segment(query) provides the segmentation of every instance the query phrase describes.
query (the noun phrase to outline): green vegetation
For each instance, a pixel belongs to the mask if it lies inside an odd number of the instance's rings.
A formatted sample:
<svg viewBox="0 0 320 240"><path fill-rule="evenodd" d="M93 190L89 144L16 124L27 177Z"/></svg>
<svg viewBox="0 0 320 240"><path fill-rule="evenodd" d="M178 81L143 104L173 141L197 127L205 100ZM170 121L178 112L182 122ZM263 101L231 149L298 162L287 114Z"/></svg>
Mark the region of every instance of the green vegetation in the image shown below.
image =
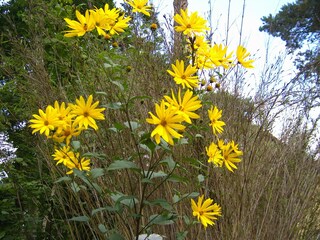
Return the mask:
<svg viewBox="0 0 320 240"><path fill-rule="evenodd" d="M246 49L240 49L235 61L223 54L205 75L196 68L197 74L180 74L174 68L177 60L183 60L186 69L191 56L190 68L204 64L198 57L194 41L189 32L180 40L187 46L180 55L186 59L172 59L172 43L165 37L152 7L145 9L151 17L136 11L128 4L123 4L123 11L133 19L123 33L111 34L111 29L105 30L107 34L98 36L96 29L79 37L66 38L64 30L70 30L63 18L76 19L75 12L85 13L86 9L103 8L107 2L112 10L114 6L112 1L86 1L58 0L42 1L13 0L0 8L1 35L0 56L0 129L17 150L13 158L0 164L0 170L5 170L8 176L0 181L0 239L133 239L140 233L157 233L171 239L313 239L320 234L318 214L320 208L319 187L319 165L318 152L310 148L318 122L305 122L303 105L310 99L299 99L299 106L294 94L296 82L291 80L286 86L279 86L279 68L272 66L265 72L259 90L250 98L242 97L243 85L233 92L231 87L245 80L245 71L249 71L254 62L246 59ZM104 121L99 114L93 114L97 127L85 119L82 125L90 124L77 136L73 136L70 145L73 151L90 160L90 166L88 172L81 166L74 166L72 174L67 174L69 165L57 164L52 155L66 143L65 139L59 144L51 138L61 130L59 122L47 136L31 131L45 126L31 128L29 121L49 106L54 106L54 101L70 103L71 122L76 122L82 106L75 101L83 96L86 102L91 94L100 105L91 108L104 109ZM177 97L178 87L183 94L191 93L200 100L202 107L197 102L197 116L190 114L188 120L184 115L167 118L168 122L157 123L155 116L160 118L154 107L159 104L164 95L172 97L171 88ZM213 225L203 217L208 209L200 205L199 210L191 206L191 198L196 202L201 195L213 206L216 218ZM278 116L290 107L296 107L296 115L287 118L279 138L275 138L270 132L279 124ZM174 132L170 132L172 141L155 128L160 125L167 129L169 120L175 121ZM202 86L188 91L176 84L180 81L191 84L199 78ZM213 162L209 164L206 149L212 143L219 145L216 152L212 155ZM217 54L228 50L221 45L214 45ZM222 151L228 148L232 149L233 159L228 159L228 154ZM166 105L161 113L177 110ZM212 109L213 105L222 111L222 115ZM225 147L218 144L218 140L223 141ZM197 218L193 213L198 213L202 218ZM232 146L231 141L236 143L238 147ZM250 69L243 70L243 65ZM199 21L198 26L205 25Z"/></svg>

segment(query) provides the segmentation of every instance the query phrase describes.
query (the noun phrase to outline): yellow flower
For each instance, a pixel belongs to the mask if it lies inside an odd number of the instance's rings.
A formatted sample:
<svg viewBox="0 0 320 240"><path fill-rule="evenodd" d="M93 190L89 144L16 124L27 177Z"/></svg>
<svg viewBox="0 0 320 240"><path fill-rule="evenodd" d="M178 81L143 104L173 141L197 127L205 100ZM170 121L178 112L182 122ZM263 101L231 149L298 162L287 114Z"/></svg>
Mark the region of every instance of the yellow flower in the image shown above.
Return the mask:
<svg viewBox="0 0 320 240"><path fill-rule="evenodd" d="M202 106L198 96L193 96L193 92L189 90L186 91L182 99L181 96L181 90L179 87L178 95L177 99L171 89L172 94L172 98L168 96L164 96L164 97L168 103L166 105L171 107L177 110L177 114L179 114L183 116L186 122L191 124L191 119L189 118L196 119L200 118L200 116L194 112Z"/></svg>
<svg viewBox="0 0 320 240"><path fill-rule="evenodd" d="M209 46L208 42L205 38L205 36L197 36L196 35L195 40L193 44L194 49L197 50L200 48L201 49L207 49ZM190 45L191 43L190 39L186 40L189 42Z"/></svg>
<svg viewBox="0 0 320 240"><path fill-rule="evenodd" d="M196 64L198 68L203 69L201 68L210 69L215 67L215 66L213 62L211 60L211 46L210 48L209 44L202 44L199 42L196 48ZM195 43L196 45L197 43L197 38Z"/></svg>
<svg viewBox="0 0 320 240"><path fill-rule="evenodd" d="M209 30L209 29L206 25L207 21L198 15L197 11L190 14L192 15L188 15L188 10L186 10L180 9L180 14L176 14L174 17L175 22L179 24L181 26L175 26L175 30L178 32L183 32L184 35L192 36L198 33L203 33L207 30Z"/></svg>
<svg viewBox="0 0 320 240"><path fill-rule="evenodd" d="M209 156L208 162L211 162L217 166L222 167L223 161L223 157L221 151L218 147L214 142L212 142L209 147L206 147L206 151L208 158Z"/></svg>
<svg viewBox="0 0 320 240"><path fill-rule="evenodd" d="M133 12L139 12L145 14L146 16L150 16L149 10L150 12L151 8L150 6L147 6L148 2L148 0L127 0L129 1L124 0L124 2L128 3L133 9Z"/></svg>
<svg viewBox="0 0 320 240"><path fill-rule="evenodd" d="M57 130L58 132L63 128L67 126L74 116L75 115L70 114L71 109L70 106L66 107L66 105L63 101L61 104L61 105L57 102L59 101L55 101L54 104L54 109L56 110L57 114L58 117L62 124L59 126Z"/></svg>
<svg viewBox="0 0 320 240"><path fill-rule="evenodd" d="M80 128L79 125L71 121L69 121L69 123L58 130L54 133L52 137L54 141L58 142L62 142L65 141L66 145L69 145L72 137L75 137L79 135L83 129L84 128Z"/></svg>
<svg viewBox="0 0 320 240"><path fill-rule="evenodd" d="M238 149L238 145L235 145L234 140L226 144L226 146L222 140L219 140L218 145L222 152L223 160L224 164L229 171L234 172L233 168L234 169L237 169L237 166L234 164L241 162L241 159L239 157L243 155L243 152Z"/></svg>
<svg viewBox="0 0 320 240"><path fill-rule="evenodd" d="M221 118L222 114L222 110L219 111L219 110L215 105L214 109L212 105L211 107L212 108L208 110L208 113L210 121L209 126L213 127L212 128L213 134L220 133L224 132L223 131L223 126L226 125L224 122L219 120Z"/></svg>
<svg viewBox="0 0 320 240"><path fill-rule="evenodd" d="M197 71L196 67L194 67L190 65L189 64L185 70L184 67L184 62L182 59L179 63L179 60L176 60L176 65L173 64L171 65L174 72L170 71L172 70L167 70L168 73L173 77L174 77L174 81L178 84L181 84L183 88L187 87L188 88L193 88L198 86L198 82L199 82L198 76L190 76L196 73Z"/></svg>
<svg viewBox="0 0 320 240"><path fill-rule="evenodd" d="M156 110L156 116L150 112L151 118L147 118L146 120L149 124L153 124L158 126L152 131L151 136L155 138L157 144L161 143L160 142L160 137L161 137L167 142L172 145L174 145L173 138L178 138L178 139L182 137L183 136L176 131L179 130L184 130L185 128L186 127L181 124L180 123L184 121L184 117L180 115L177 114L177 110L175 108L169 107L168 108L165 106L165 102L163 99L160 104L161 105L155 104Z"/></svg>
<svg viewBox="0 0 320 240"><path fill-rule="evenodd" d="M117 21L114 25L110 25L110 29L109 31L111 35L118 34L124 32L124 29L128 27L128 22L132 19L129 17L124 18L124 15L123 15L121 16L117 19Z"/></svg>
<svg viewBox="0 0 320 240"><path fill-rule="evenodd" d="M103 29L107 31L111 31L109 30L115 25L118 20L120 14L120 10L119 10L115 8L109 9L109 5L107 4L105 4L104 9L99 9L99 14L103 16L103 20L102 20L100 25L101 29ZM105 34L104 36L106 36Z"/></svg>
<svg viewBox="0 0 320 240"><path fill-rule="evenodd" d="M191 205L193 212L193 216L197 217L197 218L205 228L209 225L213 225L215 224L214 220L216 220L218 216L221 216L221 207L216 203L213 204L213 200L210 198L206 199L203 203L204 195L203 195L198 198L198 200L197 205L193 199L191 199Z"/></svg>
<svg viewBox="0 0 320 240"><path fill-rule="evenodd" d="M93 99L92 95L90 95L87 100L87 103L81 95L79 99L76 99L76 103L75 105L71 104L72 109L71 113L76 115L76 117L74 121L75 124L79 124L80 129L83 125L87 130L88 126L89 126L96 130L98 129L95 119L98 120L104 120L105 118L103 114L101 112L105 110L105 108L95 108L98 106L99 102L100 101L96 101L96 102L92 104Z"/></svg>
<svg viewBox="0 0 320 240"><path fill-rule="evenodd" d="M232 56L232 51L231 53L227 55L227 46L223 47L223 45L221 44L216 44L211 48L210 49L210 59L215 66L217 67L221 66L227 69L231 66L232 60L230 59Z"/></svg>
<svg viewBox="0 0 320 240"><path fill-rule="evenodd" d="M219 110L215 105L214 109L212 105L210 110L208 110L208 114L210 121L209 126L211 126L214 134L218 133L222 133L223 132L223 128L222 128L225 124L224 122L219 120L222 116L222 110L219 111Z"/></svg>
<svg viewBox="0 0 320 240"><path fill-rule="evenodd" d="M66 162L69 161L74 158L74 152L70 150L70 148L69 146L65 146L60 149L55 149L55 153L51 155L53 156L55 161L57 161L57 165L61 163L65 165L66 165Z"/></svg>
<svg viewBox="0 0 320 240"><path fill-rule="evenodd" d="M103 35L105 38L108 34L104 31L109 31L110 35L118 34L125 31L123 30L128 27L128 23L131 19L130 17L126 17L126 19L122 14L119 18L120 12L119 14L120 10L116 9L117 8L109 9L109 4L105 4L105 5L104 9L100 8L101 9L89 10L92 15L95 21L97 30L99 35Z"/></svg>
<svg viewBox="0 0 320 240"><path fill-rule="evenodd" d="M68 106L67 108L66 105L63 101L61 104L61 105L57 102L59 101L55 101L54 104L54 108L57 112L57 113L59 120L60 120L64 121L69 119L70 118L70 114L69 114L71 110L72 109Z"/></svg>
<svg viewBox="0 0 320 240"><path fill-rule="evenodd" d="M56 110L51 106L51 105L47 106L45 113L43 110L39 109L39 115L35 114L33 114L34 119L30 119L30 127L35 129L31 132L34 133L40 130L40 134L44 133L48 138L51 130L52 131L59 126L64 122L60 121L59 116Z"/></svg>
<svg viewBox="0 0 320 240"><path fill-rule="evenodd" d="M95 27L95 22L93 16L89 13L88 9L85 13L85 16L81 14L77 9L76 12L76 16L79 22L72 20L68 18L64 18L68 25L67 26L73 30L69 30L65 31L67 33L63 35L66 37L71 37L78 36L78 37L82 36L87 32L92 31Z"/></svg>
<svg viewBox="0 0 320 240"><path fill-rule="evenodd" d="M91 168L90 163L90 159L88 159L84 158L84 157L80 159L80 155L81 154L77 153L73 155L75 156L73 157L67 161L66 160L65 166L71 170L67 172L67 174L71 174L73 173L73 169L77 169L81 171L89 171Z"/></svg>
<svg viewBox="0 0 320 240"><path fill-rule="evenodd" d="M109 22L107 18L105 13L101 7L100 9L90 10L89 10L95 22L95 26L99 35L106 36L106 32L103 30L108 30L109 26Z"/></svg>
<svg viewBox="0 0 320 240"><path fill-rule="evenodd" d="M245 60L245 58L247 58L250 54L251 53L247 52L247 49L241 46L238 46L236 53L238 62L239 63L244 67L247 68L253 68L255 67L251 64L255 61L253 60Z"/></svg>

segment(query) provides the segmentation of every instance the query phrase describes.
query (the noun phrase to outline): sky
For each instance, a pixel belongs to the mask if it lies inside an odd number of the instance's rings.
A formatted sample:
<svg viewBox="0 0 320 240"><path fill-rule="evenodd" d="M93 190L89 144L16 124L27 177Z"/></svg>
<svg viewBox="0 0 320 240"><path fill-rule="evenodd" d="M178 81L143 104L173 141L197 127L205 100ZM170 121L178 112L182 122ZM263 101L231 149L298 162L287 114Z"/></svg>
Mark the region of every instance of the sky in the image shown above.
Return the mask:
<svg viewBox="0 0 320 240"><path fill-rule="evenodd" d="M241 45L247 48L255 61L255 69L248 71L247 75L251 78L251 84L249 92L257 88L261 74L264 70L264 66L269 66L276 61L277 57L286 54L285 43L279 38L275 38L264 32L260 32L259 28L262 24L261 18L270 14L275 15L281 8L284 4L296 2L293 0L208 0L188 0L188 10L192 12L196 11L207 20L210 7L208 2L211 2L212 15L211 22L211 28L214 29L213 41L217 43L226 43L228 11L228 6L230 1L230 11L228 37L228 44L230 51L235 51L240 42L240 32L242 32ZM173 17L173 0L149 0L154 6L156 11L160 12L159 17L159 22L164 22L163 14ZM283 71L284 78L290 79L294 74L293 56L286 56ZM243 7L245 2L243 26L241 31L241 26ZM115 0L117 7L122 0Z"/></svg>
<svg viewBox="0 0 320 240"><path fill-rule="evenodd" d="M261 18L270 14L275 15L281 8L284 4L296 2L293 0L230 0L230 10L228 40L228 45L231 49L235 49L239 43L240 39L241 25L243 8L243 4L245 3L243 24L242 31L241 44L245 46L251 54L255 56L257 68L259 71L265 63L267 53L267 60L271 61L282 52L285 52L285 43L279 38L275 38L264 32L260 32L259 28L262 24ZM225 43L227 31L228 8L229 0L211 0L212 17L211 22L214 30L213 40L219 43ZM207 19L210 7L209 4L209 0L188 0L189 4L188 7L189 11L196 11ZM173 0L153 0L153 4L157 7L159 11L168 14L173 15ZM291 62L289 58L286 68L290 70L293 66ZM265 52L267 48L269 52ZM163 14L158 15L162 16Z"/></svg>

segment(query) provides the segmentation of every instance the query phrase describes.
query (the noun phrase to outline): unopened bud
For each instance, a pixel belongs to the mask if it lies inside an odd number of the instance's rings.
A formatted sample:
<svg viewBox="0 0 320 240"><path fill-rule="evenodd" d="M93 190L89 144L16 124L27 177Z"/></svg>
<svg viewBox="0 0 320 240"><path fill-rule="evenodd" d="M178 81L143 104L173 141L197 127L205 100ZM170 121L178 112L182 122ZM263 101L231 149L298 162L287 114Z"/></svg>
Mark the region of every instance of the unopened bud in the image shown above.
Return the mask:
<svg viewBox="0 0 320 240"><path fill-rule="evenodd" d="M110 40L111 38L112 37L108 34L105 34L104 37L106 40Z"/></svg>
<svg viewBox="0 0 320 240"><path fill-rule="evenodd" d="M209 92L213 90L213 87L210 85L208 85L206 90Z"/></svg>
<svg viewBox="0 0 320 240"><path fill-rule="evenodd" d="M131 67L130 65L126 67L126 71L129 72L132 70L132 65Z"/></svg>
<svg viewBox="0 0 320 240"><path fill-rule="evenodd" d="M150 26L151 31L152 30L156 30L158 27L156 23L152 23Z"/></svg>
<svg viewBox="0 0 320 240"><path fill-rule="evenodd" d="M211 76L210 79L210 83L214 83L217 82L217 81L214 76Z"/></svg>

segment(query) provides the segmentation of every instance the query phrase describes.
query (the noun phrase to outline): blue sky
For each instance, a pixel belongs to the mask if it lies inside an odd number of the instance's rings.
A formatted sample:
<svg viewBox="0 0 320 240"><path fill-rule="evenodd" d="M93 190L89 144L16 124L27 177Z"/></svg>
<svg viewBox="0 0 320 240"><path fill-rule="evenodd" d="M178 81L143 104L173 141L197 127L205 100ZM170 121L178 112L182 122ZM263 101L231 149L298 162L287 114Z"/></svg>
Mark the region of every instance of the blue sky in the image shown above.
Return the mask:
<svg viewBox="0 0 320 240"><path fill-rule="evenodd" d="M251 83L256 84L265 66L272 64L279 55L286 55L285 43L281 39L272 37L268 34L264 32L260 32L259 28L262 24L261 18L270 14L275 15L281 8L284 4L296 2L294 0L230 0L231 4L230 11L228 37L228 44L230 51L235 50L240 41L240 33L242 30L241 44L246 47L255 59L255 69L247 74L251 74ZM211 2L212 15L211 22L211 26L214 30L213 41L217 43L225 43L227 31L228 8L229 0L188 0L189 4L188 8L190 12L197 11L202 16L208 19L209 8L209 2ZM164 22L163 15L173 16L173 0L148 0L155 6L156 10L160 12L159 17L160 22ZM293 63L292 56L287 56L285 62L283 74L288 78L293 77ZM245 3L243 26L241 31L241 23L244 1ZM118 3L123 2L123 0L114 0ZM255 86L250 87L255 88Z"/></svg>

